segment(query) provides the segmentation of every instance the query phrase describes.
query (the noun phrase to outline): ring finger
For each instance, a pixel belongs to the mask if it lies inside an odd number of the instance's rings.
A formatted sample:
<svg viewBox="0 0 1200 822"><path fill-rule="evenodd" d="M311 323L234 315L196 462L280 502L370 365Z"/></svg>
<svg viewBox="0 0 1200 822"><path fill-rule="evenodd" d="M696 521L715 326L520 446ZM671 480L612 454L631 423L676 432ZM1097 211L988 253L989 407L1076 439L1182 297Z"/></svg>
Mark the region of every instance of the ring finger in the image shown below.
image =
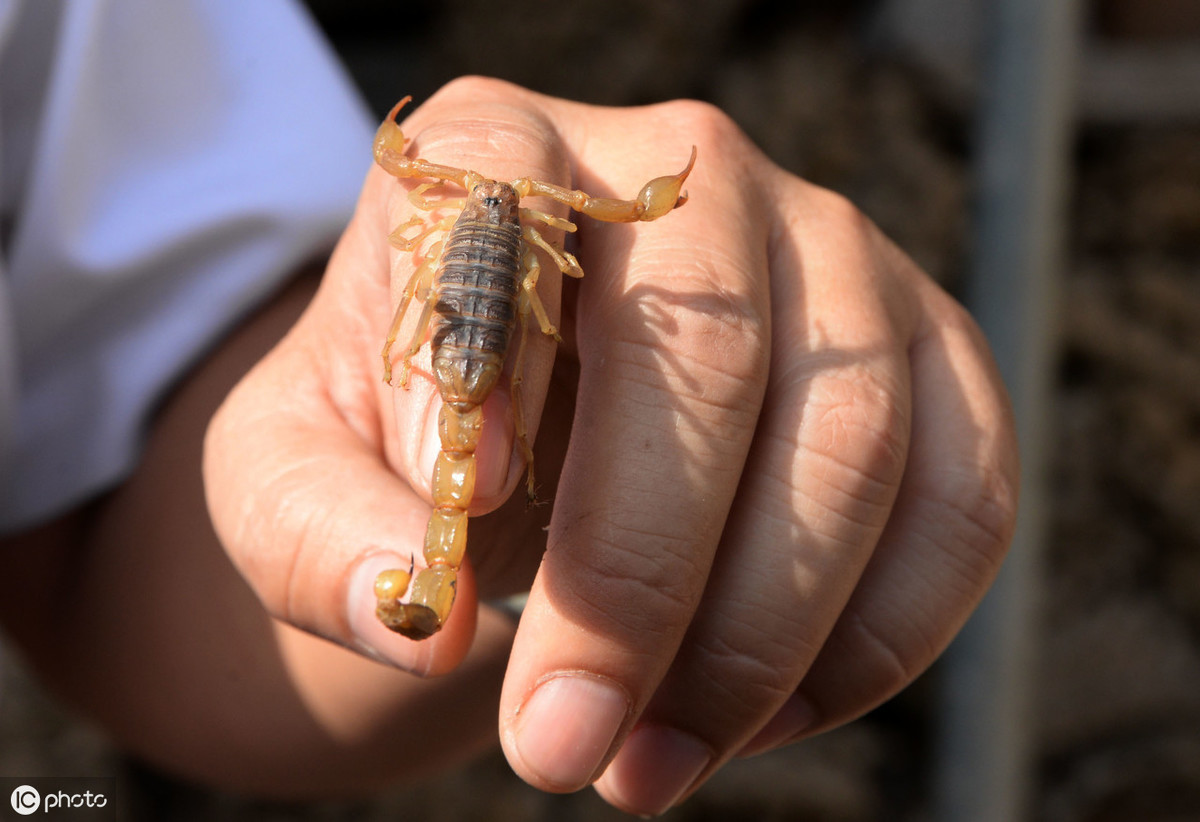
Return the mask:
<svg viewBox="0 0 1200 822"><path fill-rule="evenodd" d="M771 380L755 439L700 607L670 670L627 741L596 787L614 804L638 812L663 812L737 751L792 694L838 620L886 524L903 473L909 433L909 383L902 304L863 297L879 293L880 265L869 253L871 228L843 200L805 186L799 235L773 248ZM837 254L806 253L814 247L839 249ZM674 752L704 751L689 761Z"/></svg>

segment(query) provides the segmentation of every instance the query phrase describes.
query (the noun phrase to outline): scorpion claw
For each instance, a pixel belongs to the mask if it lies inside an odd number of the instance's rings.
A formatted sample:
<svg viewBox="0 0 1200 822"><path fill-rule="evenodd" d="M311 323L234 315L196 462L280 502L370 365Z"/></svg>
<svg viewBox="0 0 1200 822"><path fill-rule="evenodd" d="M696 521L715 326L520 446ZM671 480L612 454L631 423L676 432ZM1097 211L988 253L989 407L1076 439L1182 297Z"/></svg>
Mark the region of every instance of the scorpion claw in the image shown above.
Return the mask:
<svg viewBox="0 0 1200 822"><path fill-rule="evenodd" d="M636 199L639 207L639 220L646 221L658 219L686 202L687 198L686 192L681 193L682 185L692 170L697 156L697 150L694 145L686 168L678 174L656 178L645 185Z"/></svg>
<svg viewBox="0 0 1200 822"><path fill-rule="evenodd" d="M374 141L374 155L376 160L380 161L385 151L393 151L397 153L403 153L405 141L404 136L395 118L401 109L411 100L411 96L406 96L394 106L377 130Z"/></svg>

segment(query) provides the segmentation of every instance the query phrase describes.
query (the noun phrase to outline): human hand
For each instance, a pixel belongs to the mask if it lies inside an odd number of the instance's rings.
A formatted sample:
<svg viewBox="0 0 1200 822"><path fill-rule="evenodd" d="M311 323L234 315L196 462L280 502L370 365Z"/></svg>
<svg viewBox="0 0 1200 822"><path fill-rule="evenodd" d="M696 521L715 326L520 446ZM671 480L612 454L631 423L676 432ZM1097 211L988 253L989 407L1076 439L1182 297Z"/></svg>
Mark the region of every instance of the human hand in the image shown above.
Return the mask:
<svg viewBox="0 0 1200 822"><path fill-rule="evenodd" d="M410 216L407 187L375 168L314 302L291 333L232 394L210 428L205 477L214 524L235 561L275 616L419 673L446 673L465 656L479 619L491 641L504 641L503 617L477 601L532 585L511 653L500 704L500 739L515 770L535 787L565 792L595 782L607 800L631 812L657 813L679 801L734 755L761 752L849 721L906 686L943 650L992 580L1011 534L1015 512L1016 446L1005 394L980 335L966 314L848 203L773 166L719 111L689 101L635 109L604 109L548 98L494 81L467 79L449 85L411 115L403 127L421 157L505 180L527 175L605 196L630 197L649 177L675 172L693 143L700 147L686 206L653 223L629 227L580 219L574 250L587 276L564 287L546 264L539 291L552 312L561 295L563 345L531 332L522 393L543 481L561 470L548 532L510 505L476 523L454 610L441 634L418 644L391 634L373 619L374 574L419 556L429 504L437 403L419 358L408 390L392 389L378 379L380 338L413 259L388 250L385 234ZM520 483L523 464L513 453L507 394L501 389L487 402L473 515L496 509Z"/></svg>

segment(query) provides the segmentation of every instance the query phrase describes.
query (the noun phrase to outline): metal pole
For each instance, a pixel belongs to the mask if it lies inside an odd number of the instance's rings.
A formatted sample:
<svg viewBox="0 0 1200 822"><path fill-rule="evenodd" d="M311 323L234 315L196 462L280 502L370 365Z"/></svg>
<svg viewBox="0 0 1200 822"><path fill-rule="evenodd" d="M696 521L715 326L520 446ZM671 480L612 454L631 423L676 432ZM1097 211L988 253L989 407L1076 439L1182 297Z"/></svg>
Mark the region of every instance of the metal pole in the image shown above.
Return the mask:
<svg viewBox="0 0 1200 822"><path fill-rule="evenodd" d="M966 301L990 341L1013 401L1022 450L1021 503L1013 546L996 583L944 659L942 670L944 688L934 800L936 818L942 822L1012 822L1026 817L1033 757L1028 713L1035 663L1033 650L1041 547L1046 529L1045 477L1049 396L1056 346L1057 279L1063 251L1063 207L1073 114L1074 80L1081 28L1080 0L994 0L985 19L985 53L978 123L976 257Z"/></svg>

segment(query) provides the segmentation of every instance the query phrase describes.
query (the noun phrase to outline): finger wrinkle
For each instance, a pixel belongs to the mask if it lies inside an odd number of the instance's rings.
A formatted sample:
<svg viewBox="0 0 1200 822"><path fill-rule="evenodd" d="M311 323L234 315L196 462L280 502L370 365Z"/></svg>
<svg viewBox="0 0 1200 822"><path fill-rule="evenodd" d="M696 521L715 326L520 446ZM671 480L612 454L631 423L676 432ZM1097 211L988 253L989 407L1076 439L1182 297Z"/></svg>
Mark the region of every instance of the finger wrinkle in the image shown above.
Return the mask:
<svg viewBox="0 0 1200 822"><path fill-rule="evenodd" d="M834 491L843 499L874 508L890 509L901 482L902 472L875 467L876 463L851 459L834 452L813 448L806 443L802 442L797 445L792 481L798 487L804 487L808 481L818 482L823 488ZM819 497L823 494L810 492L811 496ZM861 462L866 462L871 467L865 467Z"/></svg>
<svg viewBox="0 0 1200 822"><path fill-rule="evenodd" d="M913 609L887 609L885 620L877 617L869 619L856 613L851 621L856 627L856 634L875 652L865 651L883 661L882 669L886 672L887 690L893 692L905 687L924 671L944 648L944 643L938 641L928 629L936 621L919 619Z"/></svg>
<svg viewBox="0 0 1200 822"><path fill-rule="evenodd" d="M715 361L682 353L658 344L651 346L638 342L613 340L605 367L614 373L608 377L609 390L622 392L649 408L660 410L676 410L682 407L693 413L706 409L712 412L715 421L725 424L732 422L747 424L757 415L765 383L765 373L748 380L739 369L728 365L734 358ZM643 390L629 391L629 386Z"/></svg>
<svg viewBox="0 0 1200 822"><path fill-rule="evenodd" d="M911 516L921 524L908 529L912 538L928 542L931 556L938 556L937 567L953 570L965 584L964 593L976 598L999 570L1005 555L1009 539L1007 532L997 533L990 527L993 523L977 524L971 512L958 510L951 504L932 497L915 506Z"/></svg>
<svg viewBox="0 0 1200 822"><path fill-rule="evenodd" d="M848 553L852 556L865 559L874 548L882 531L883 525L863 522L858 519L847 515L841 510L816 502L817 511L806 511L801 515L805 520L804 533L801 538L807 541L821 541L821 553L841 557Z"/></svg>
<svg viewBox="0 0 1200 822"><path fill-rule="evenodd" d="M696 541L674 535L614 526L611 533L602 536L589 534L585 548L571 551L568 585L563 588L576 603L585 605L589 613L637 631L661 629L664 623L679 622L673 618L685 613L689 619L709 568L711 555L696 551ZM554 574L560 567L561 549L552 546L544 564L544 572ZM637 603L638 607L631 612L628 603Z"/></svg>
<svg viewBox="0 0 1200 822"><path fill-rule="evenodd" d="M734 691L743 692L757 688L761 695L782 696L794 689L798 660L806 661L815 657L820 646L808 638L804 625L782 616L780 609L740 602L735 605L704 612L693 630L696 639L687 654L692 668L728 671L732 674L721 678L735 683ZM691 661L690 657L699 657L698 661ZM788 596L775 601L787 601ZM790 599L797 595L792 590Z"/></svg>
<svg viewBox="0 0 1200 822"><path fill-rule="evenodd" d="M590 541L594 543L586 555L593 558L617 553L623 562L636 558L646 562L649 567L666 568L666 559L674 559L688 566L696 566L691 560L695 555L696 539L688 535L653 529L641 522L648 514L665 513L668 509L663 508L637 511L623 510L620 522L605 518L605 535L590 534ZM653 521L670 522L674 518L667 516L652 516ZM674 500L674 495L662 494L665 499ZM645 550L638 550L629 546L645 546ZM639 576L648 578L643 571ZM643 514L635 518L630 514Z"/></svg>
<svg viewBox="0 0 1200 822"><path fill-rule="evenodd" d="M943 520L944 526L953 533L956 541L963 546L969 548L993 569L997 567L1010 540L1013 532L1015 507L1003 494L996 496L987 494L989 483L981 482L979 477L975 476L963 482L971 490L944 495L940 501L944 512L950 516Z"/></svg>
<svg viewBox="0 0 1200 822"><path fill-rule="evenodd" d="M653 283L648 282L628 287L623 293L611 295L606 305L597 311L596 318L604 324L606 337L625 337L636 340L639 334L652 344L664 336L711 345L714 338L725 338L743 344L747 351L758 352L768 338L769 320L766 314L754 307L755 301L719 284L703 283L686 290L686 280L660 271Z"/></svg>
<svg viewBox="0 0 1200 822"><path fill-rule="evenodd" d="M755 243L714 246L709 225L682 221L672 232L653 233L640 238L629 263L618 300L655 300L665 309L676 307L704 316L725 321L731 326L761 332L769 329L770 311L769 278L755 273L766 268L766 256ZM752 238L762 233L749 220L736 223L724 220L723 235Z"/></svg>
<svg viewBox="0 0 1200 822"><path fill-rule="evenodd" d="M702 691L694 697L710 706L719 705L723 716L734 714L745 716L758 716L766 705L781 702L795 689L798 679L791 664L793 657L781 655L775 659L760 658L738 647L721 633L708 636L703 643L691 646L686 654L689 667L696 671L722 671L721 676L698 677L698 684L692 686ZM750 639L748 647L755 647Z"/></svg>
<svg viewBox="0 0 1200 822"><path fill-rule="evenodd" d="M877 630L855 609L851 608L846 611L835 627L834 636L847 647L844 653L856 658L872 660L871 667L878 673L869 684L877 699L881 701L907 685L926 668L925 662L914 662L907 660L901 649L890 640L889 632Z"/></svg>
<svg viewBox="0 0 1200 822"><path fill-rule="evenodd" d="M903 541L904 547L918 550L906 551L887 545L887 573L890 579L889 590L909 592L909 599L917 609L923 603L948 611L950 602L969 602L979 597L984 589L983 580L979 578L978 568L957 556L937 534L936 515L931 511L910 515L921 522L919 527L929 524L928 528L907 532Z"/></svg>
<svg viewBox="0 0 1200 822"><path fill-rule="evenodd" d="M563 587L555 596L556 608L597 632L624 639L628 647L637 647L640 638L649 635L661 636L664 632L682 634L695 604L694 583L687 577L674 577L660 573L646 579L635 572L622 572L618 567L602 566L587 574L582 572L572 577L575 583Z"/></svg>

